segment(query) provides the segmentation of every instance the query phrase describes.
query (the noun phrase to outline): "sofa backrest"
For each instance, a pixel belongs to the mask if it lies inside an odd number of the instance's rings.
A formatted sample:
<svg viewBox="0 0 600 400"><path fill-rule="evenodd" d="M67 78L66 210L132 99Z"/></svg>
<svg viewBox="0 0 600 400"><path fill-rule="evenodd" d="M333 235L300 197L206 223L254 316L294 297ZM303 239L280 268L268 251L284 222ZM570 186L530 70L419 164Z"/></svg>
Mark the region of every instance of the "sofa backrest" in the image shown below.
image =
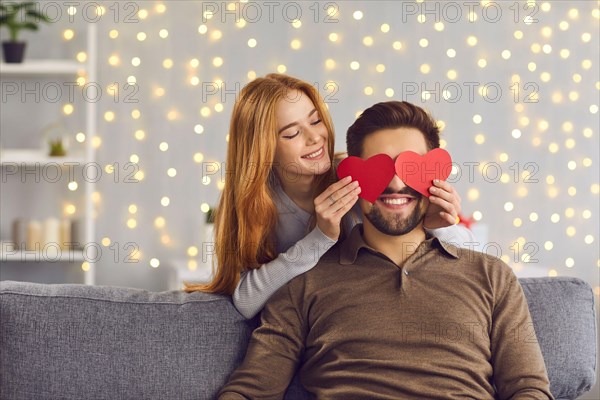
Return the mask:
<svg viewBox="0 0 600 400"><path fill-rule="evenodd" d="M49 285L3 280L0 284L0 399L40 399L44 398L79 399L213 399L244 356L249 337L259 322L259 316L247 321L235 310L230 297L196 292L188 294L181 291L154 292L130 288L68 284ZM527 297L536 332L547 366L552 392L557 399L575 398L591 388L595 381L596 333L594 297L590 285L577 278L556 277L552 278L523 278L519 280ZM310 399L296 377L288 389L285 399Z"/></svg>

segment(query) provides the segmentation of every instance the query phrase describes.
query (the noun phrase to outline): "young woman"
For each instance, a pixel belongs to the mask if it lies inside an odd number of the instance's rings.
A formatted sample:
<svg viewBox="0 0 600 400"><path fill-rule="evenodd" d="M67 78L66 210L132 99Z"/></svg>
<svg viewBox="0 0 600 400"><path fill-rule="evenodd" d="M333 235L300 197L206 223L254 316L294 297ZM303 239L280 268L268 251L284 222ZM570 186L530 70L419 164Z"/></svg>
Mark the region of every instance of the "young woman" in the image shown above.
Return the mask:
<svg viewBox="0 0 600 400"><path fill-rule="evenodd" d="M185 292L201 291L231 295L235 306L244 317L250 319L260 312L271 295L293 278L311 269L326 252L357 223L361 222L356 204L361 188L349 178L338 181L332 162L334 158L334 131L330 115L319 93L310 83L283 74L268 74L249 83L241 90L233 109L230 125L226 165L228 174L215 217L215 246L217 265L209 284L185 284ZM429 198L430 204L424 223L428 232L442 240L460 244L474 240L470 230L455 223L460 209L460 197L448 182L438 182L436 195Z"/></svg>

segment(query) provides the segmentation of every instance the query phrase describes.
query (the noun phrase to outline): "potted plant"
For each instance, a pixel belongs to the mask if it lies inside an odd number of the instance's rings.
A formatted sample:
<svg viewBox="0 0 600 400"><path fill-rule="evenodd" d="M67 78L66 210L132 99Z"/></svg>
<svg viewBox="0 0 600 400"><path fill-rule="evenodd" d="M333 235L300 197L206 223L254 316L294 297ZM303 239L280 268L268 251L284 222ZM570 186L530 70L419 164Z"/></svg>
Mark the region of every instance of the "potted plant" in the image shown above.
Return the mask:
<svg viewBox="0 0 600 400"><path fill-rule="evenodd" d="M52 22L49 18L36 10L37 6L37 2L26 2L20 3L0 1L0 26L6 26L10 33L10 40L2 42L3 47L4 59L6 63L21 63L25 52L26 42L23 41L19 42L17 38L20 31L24 29L32 30L36 31L40 22ZM23 16L19 17L22 11Z"/></svg>
<svg viewBox="0 0 600 400"><path fill-rule="evenodd" d="M214 222L216 214L216 207L210 207L206 214L206 224L214 224Z"/></svg>
<svg viewBox="0 0 600 400"><path fill-rule="evenodd" d="M217 211L215 207L210 207L206 214L206 218L204 228L204 235L202 239L203 243L202 247L203 251L203 257L206 257L205 261L207 265L212 265L212 257L213 255L211 251L205 251L205 249L214 249L214 244L215 240L214 235L214 222Z"/></svg>
<svg viewBox="0 0 600 400"><path fill-rule="evenodd" d="M50 151L49 156L65 156L66 152L63 146L62 140L61 139L57 139L55 140L50 140L49 143L50 147Z"/></svg>

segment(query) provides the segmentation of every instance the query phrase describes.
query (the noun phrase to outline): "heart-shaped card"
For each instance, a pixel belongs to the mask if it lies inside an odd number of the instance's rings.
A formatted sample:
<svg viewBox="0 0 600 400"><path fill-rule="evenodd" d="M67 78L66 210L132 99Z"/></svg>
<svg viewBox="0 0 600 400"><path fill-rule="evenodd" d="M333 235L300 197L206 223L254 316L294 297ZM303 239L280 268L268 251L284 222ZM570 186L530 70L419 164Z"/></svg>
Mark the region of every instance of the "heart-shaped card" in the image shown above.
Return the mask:
<svg viewBox="0 0 600 400"><path fill-rule="evenodd" d="M361 190L360 197L372 203L377 199L389 184L394 175L398 175L405 184L426 196L430 196L429 189L433 184L433 179L446 180L452 171L452 161L448 151L437 147L422 156L412 151L407 151L400 153L395 161L386 154L378 154L366 160L354 156L350 156L341 161L337 169L337 174L340 179L350 176L359 183Z"/></svg>
<svg viewBox="0 0 600 400"><path fill-rule="evenodd" d="M396 159L395 164L395 172L406 185L414 189L425 196L430 197L429 189L433 184L433 179L446 180L450 174L452 169L452 161L449 153L445 150L440 148L436 148L422 156L415 152L407 151L400 153Z"/></svg>
<svg viewBox="0 0 600 400"><path fill-rule="evenodd" d="M385 189L393 178L395 173L393 159L386 154L378 154L365 160L354 156L350 156L341 161L337 169L337 174L340 179L351 176L353 180L358 181L361 189L360 197L372 203L376 200Z"/></svg>

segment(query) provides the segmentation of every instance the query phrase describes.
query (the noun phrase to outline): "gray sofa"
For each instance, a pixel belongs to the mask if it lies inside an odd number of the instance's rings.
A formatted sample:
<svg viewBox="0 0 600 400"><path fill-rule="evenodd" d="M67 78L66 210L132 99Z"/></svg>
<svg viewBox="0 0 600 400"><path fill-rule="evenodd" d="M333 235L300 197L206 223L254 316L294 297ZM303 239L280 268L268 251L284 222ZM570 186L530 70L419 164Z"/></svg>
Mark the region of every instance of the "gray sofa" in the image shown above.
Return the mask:
<svg viewBox="0 0 600 400"><path fill-rule="evenodd" d="M213 399L244 356L247 343L252 331L259 323L259 316L247 321L235 310L230 297L200 293L187 294L181 291L153 292L130 288L68 284L48 285L2 280L0 287L0 399L136 399L195 399ZM594 297L590 285L577 278L558 277L554 278L519 278L525 293L549 374L552 392L556 399L573 399L588 391L594 384L596 373L596 323ZM308 399L313 397L305 394L296 377L288 389L285 399Z"/></svg>

